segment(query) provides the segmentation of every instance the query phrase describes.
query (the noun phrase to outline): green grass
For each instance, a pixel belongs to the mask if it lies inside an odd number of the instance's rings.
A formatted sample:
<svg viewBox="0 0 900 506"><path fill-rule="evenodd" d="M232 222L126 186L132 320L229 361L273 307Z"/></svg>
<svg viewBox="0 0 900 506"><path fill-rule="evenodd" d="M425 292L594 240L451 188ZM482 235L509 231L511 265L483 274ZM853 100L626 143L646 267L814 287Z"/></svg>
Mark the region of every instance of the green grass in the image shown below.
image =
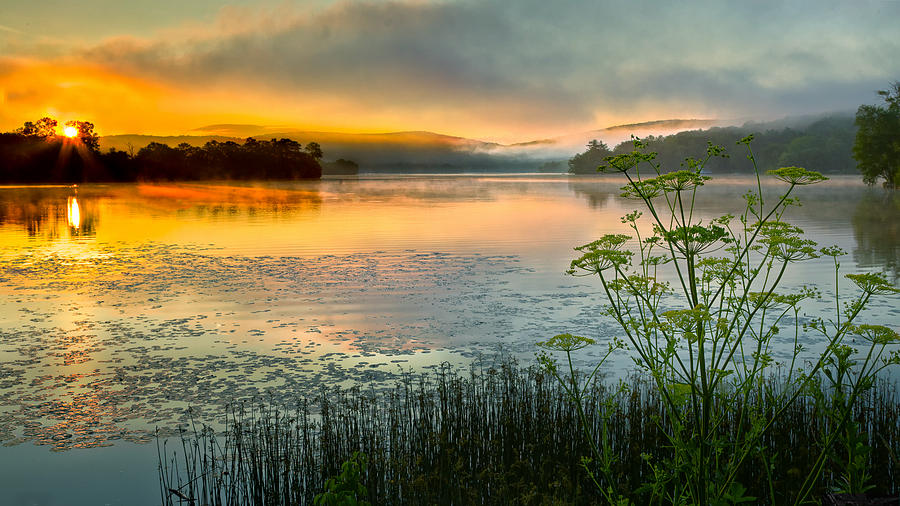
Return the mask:
<svg viewBox="0 0 900 506"><path fill-rule="evenodd" d="M572 402L556 380L537 367L523 367L508 359L498 366L461 372L445 367L432 373L403 375L393 390L372 393L360 388L322 391L289 407L250 403L231 410L224 430L217 434L207 427L196 427L176 441L160 442L160 485L164 505L188 504L223 505L310 505L315 494L322 492L327 478L339 474L342 463L358 450L369 458L362 480L372 504L597 504L602 498L581 465L581 457L591 454ZM635 492L651 471L641 454L652 454L654 462L663 462L670 453L665 437L666 421L661 399L645 379L629 377L627 394L616 396L609 432L610 444L616 458L613 470L624 491ZM776 487L776 496L790 496L818 455L816 450L830 428L812 398L799 397L760 443ZM869 460L875 495L893 495L900 491L896 460L900 450L900 397L894 385L883 382L860 398L853 413L871 448ZM765 462L745 467L737 481L747 487L749 495L768 498ZM587 389L586 406L594 406L609 393L607 383L596 382ZM827 467L814 497L822 497L839 477ZM765 404L780 383L773 377L755 397L768 409L778 409ZM591 408L587 415L597 435L601 420ZM735 406L715 407L734 414L726 420L737 419ZM726 424L717 430L734 430Z"/></svg>

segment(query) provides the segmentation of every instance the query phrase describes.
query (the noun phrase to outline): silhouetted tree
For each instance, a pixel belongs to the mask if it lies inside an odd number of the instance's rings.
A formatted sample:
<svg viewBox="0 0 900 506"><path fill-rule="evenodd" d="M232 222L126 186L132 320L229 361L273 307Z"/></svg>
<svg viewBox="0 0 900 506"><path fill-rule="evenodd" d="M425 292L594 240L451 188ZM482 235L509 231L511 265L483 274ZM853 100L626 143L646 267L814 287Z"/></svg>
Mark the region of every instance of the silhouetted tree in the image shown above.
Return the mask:
<svg viewBox="0 0 900 506"><path fill-rule="evenodd" d="M139 179L153 180L170 180L175 179L177 174L183 171L183 155L177 150L163 143L152 142L139 150L135 159L140 170L138 176Z"/></svg>
<svg viewBox="0 0 900 506"><path fill-rule="evenodd" d="M306 152L315 159L319 160L323 157L323 153L321 148L319 144L315 142L310 142L306 145L305 150Z"/></svg>
<svg viewBox="0 0 900 506"><path fill-rule="evenodd" d="M75 120L66 122L65 126L74 126L78 132L78 137L81 141L90 151L95 153L99 152L99 137L95 134L93 123L86 121L73 121Z"/></svg>
<svg viewBox="0 0 900 506"><path fill-rule="evenodd" d="M318 160L323 155L318 143L309 143L305 149L300 143L290 139L263 141L249 138L243 143L210 141L200 148L183 142L174 148L162 143L151 143L134 154L113 149L105 153L99 153L99 141L92 123L84 121L69 121L66 125L78 128L78 139L88 148L88 152L74 148L61 137L55 134L56 122L48 117L35 122L28 122L14 133L0 133L0 182L79 182L102 181L170 180L241 179L285 179L320 178L323 170Z"/></svg>
<svg viewBox="0 0 900 506"><path fill-rule="evenodd" d="M900 181L900 80L891 84L891 89L877 92L885 99L887 107L875 105L861 105L857 111L855 123L858 129L853 149L853 155L866 183L872 185L880 178L884 178L884 187L895 188Z"/></svg>
<svg viewBox="0 0 900 506"><path fill-rule="evenodd" d="M48 117L44 117L35 122L25 122L23 126L15 132L30 137L39 137L44 139L48 139L56 136L56 129L58 125L57 121Z"/></svg>
<svg viewBox="0 0 900 506"><path fill-rule="evenodd" d="M587 144L587 150L583 153L577 154L568 161L569 173L576 174L596 174L599 166L604 164L606 157L612 155L612 152L604 142L594 139Z"/></svg>

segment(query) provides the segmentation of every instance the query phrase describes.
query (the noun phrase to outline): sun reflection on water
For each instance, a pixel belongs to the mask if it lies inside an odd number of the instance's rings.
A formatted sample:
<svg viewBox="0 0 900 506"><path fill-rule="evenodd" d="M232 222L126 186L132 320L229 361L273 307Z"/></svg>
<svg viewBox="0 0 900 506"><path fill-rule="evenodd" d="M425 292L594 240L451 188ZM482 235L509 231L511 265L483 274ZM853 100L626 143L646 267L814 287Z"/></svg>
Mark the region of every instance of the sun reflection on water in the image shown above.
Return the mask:
<svg viewBox="0 0 900 506"><path fill-rule="evenodd" d="M72 196L67 198L67 221L70 228L79 229L81 225L81 218L79 205L76 197Z"/></svg>

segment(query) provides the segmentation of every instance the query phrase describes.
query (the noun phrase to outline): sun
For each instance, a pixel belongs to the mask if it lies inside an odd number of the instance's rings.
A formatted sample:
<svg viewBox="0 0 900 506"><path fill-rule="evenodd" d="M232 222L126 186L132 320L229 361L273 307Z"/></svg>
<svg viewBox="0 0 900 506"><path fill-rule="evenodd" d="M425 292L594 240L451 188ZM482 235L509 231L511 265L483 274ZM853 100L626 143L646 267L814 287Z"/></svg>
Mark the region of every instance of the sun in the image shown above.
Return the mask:
<svg viewBox="0 0 900 506"><path fill-rule="evenodd" d="M65 126L63 130L63 134L67 137L69 138L73 138L77 136L78 134L78 129L74 126Z"/></svg>

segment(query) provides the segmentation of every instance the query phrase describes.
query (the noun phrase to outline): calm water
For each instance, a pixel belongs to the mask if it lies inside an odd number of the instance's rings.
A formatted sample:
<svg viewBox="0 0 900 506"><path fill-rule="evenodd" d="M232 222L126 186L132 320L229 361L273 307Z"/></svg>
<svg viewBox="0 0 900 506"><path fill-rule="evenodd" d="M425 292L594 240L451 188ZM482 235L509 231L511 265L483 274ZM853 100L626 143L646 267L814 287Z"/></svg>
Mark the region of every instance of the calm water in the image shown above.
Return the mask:
<svg viewBox="0 0 900 506"><path fill-rule="evenodd" d="M0 441L0 488L13 504L157 504L156 450L149 432L156 427L170 428L187 421L189 405L200 420L212 421L227 401L265 396L283 399L324 386L360 383L389 386L393 373L410 368L423 370L445 361L461 364L503 350L529 361L535 342L564 331L601 338L615 330L599 313L600 287L593 279L564 277L574 246L625 228L618 219L636 205L619 197L617 181L556 175L385 177L251 185L204 184L80 186L76 188L0 188ZM791 210L790 219L822 245L838 244L850 253L842 262L843 271L886 270L896 277L900 259L900 198L877 188L866 188L854 178L842 178L801 190L804 206ZM698 209L705 217L738 212L750 181L730 176L714 181ZM785 284L815 283L831 294L833 274L827 261L800 263ZM890 326L900 323L899 301L884 299L872 306L871 317ZM609 372L620 375L628 362L623 356Z"/></svg>

